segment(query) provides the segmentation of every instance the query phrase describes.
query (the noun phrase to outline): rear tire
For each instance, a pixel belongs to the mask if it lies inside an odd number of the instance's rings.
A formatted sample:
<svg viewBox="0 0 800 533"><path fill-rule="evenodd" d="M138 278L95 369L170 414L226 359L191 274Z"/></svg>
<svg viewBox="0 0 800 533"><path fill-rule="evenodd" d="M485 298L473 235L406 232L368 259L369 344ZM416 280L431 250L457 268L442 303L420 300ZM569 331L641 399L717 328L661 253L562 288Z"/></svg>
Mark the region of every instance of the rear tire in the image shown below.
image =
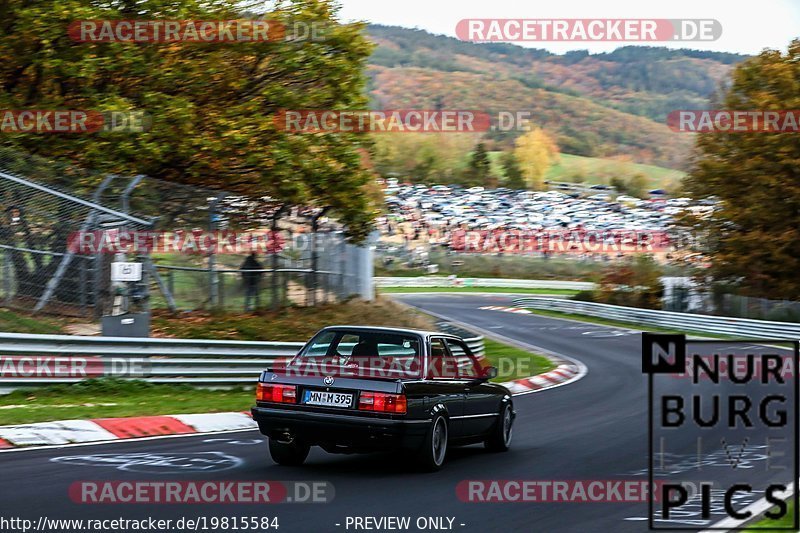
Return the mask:
<svg viewBox="0 0 800 533"><path fill-rule="evenodd" d="M301 442L296 439L290 442L281 442L271 438L269 440L269 448L270 454L274 462L280 465L287 466L298 466L303 464L309 453L310 449L310 445Z"/></svg>
<svg viewBox="0 0 800 533"><path fill-rule="evenodd" d="M485 442L485 446L489 451L496 452L504 452L509 450L513 433L513 408L510 403L505 405L501 411L497 422L491 431Z"/></svg>
<svg viewBox="0 0 800 533"><path fill-rule="evenodd" d="M421 468L430 472L437 471L442 468L447 452L449 431L447 419L443 415L439 414L434 417L423 444L417 455L417 461Z"/></svg>

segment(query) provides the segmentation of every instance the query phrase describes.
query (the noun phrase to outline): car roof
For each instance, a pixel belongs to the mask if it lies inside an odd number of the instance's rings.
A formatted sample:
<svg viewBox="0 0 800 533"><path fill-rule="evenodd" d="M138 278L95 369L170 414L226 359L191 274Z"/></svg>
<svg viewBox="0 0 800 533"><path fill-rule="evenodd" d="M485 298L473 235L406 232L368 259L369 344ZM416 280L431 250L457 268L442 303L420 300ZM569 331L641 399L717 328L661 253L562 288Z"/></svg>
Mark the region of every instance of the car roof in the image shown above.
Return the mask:
<svg viewBox="0 0 800 533"><path fill-rule="evenodd" d="M323 330L370 331L404 334L411 334L425 337L434 336L443 336L455 338L459 338L458 336L442 332L421 330L409 328L388 327L376 326L348 325L333 325L323 328Z"/></svg>

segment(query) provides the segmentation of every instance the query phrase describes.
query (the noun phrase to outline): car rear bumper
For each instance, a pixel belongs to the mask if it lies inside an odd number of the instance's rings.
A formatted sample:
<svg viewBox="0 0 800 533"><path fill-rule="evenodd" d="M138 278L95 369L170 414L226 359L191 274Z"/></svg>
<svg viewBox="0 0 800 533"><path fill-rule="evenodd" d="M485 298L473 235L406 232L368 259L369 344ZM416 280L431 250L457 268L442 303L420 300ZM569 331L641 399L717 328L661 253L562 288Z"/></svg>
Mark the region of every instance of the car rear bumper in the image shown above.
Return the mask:
<svg viewBox="0 0 800 533"><path fill-rule="evenodd" d="M324 413L257 406L251 409L254 420L258 423L260 431L267 436L280 439L288 434L300 438L313 445L376 449L404 448L415 449L421 445L430 425L430 420L387 419L358 416L336 413Z"/></svg>

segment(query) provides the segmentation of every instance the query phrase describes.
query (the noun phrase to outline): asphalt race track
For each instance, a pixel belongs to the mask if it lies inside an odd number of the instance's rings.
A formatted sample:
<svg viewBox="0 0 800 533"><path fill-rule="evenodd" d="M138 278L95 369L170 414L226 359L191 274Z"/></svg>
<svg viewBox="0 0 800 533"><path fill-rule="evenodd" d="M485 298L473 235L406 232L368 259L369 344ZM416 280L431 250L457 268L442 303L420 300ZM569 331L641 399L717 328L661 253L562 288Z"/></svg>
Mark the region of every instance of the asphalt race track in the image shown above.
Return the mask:
<svg viewBox="0 0 800 533"><path fill-rule="evenodd" d="M0 454L0 474L3 486L1 507L10 515L36 520L41 514L53 518L170 518L208 516L278 516L281 531L356 531L345 527L349 516L411 516L413 525L417 517L454 517L453 530L466 532L507 531L647 531L648 503L468 503L458 500L455 488L460 481L477 479L522 480L647 480L648 456L647 378L641 372L641 337L637 332L569 321L477 309L485 305L510 305L510 298L502 295L397 295L402 301L503 336L576 358L585 364L589 373L576 383L515 398L517 415L511 452L491 455L478 446L452 450L442 472L431 474L416 473L406 462L387 454L356 456L330 455L316 448L303 468L278 467L270 461L265 443L256 431L15 452ZM73 482L89 480L229 480L325 481L336 487L333 503L257 505L78 504L69 499L68 490ZM757 468L762 481L785 482L793 478L791 471L768 470L764 465L763 443L750 442L740 453L740 441L734 443L743 468ZM694 434L670 438L669 452L678 464L690 462L695 450ZM698 521L699 512L678 517L671 525L700 528L726 517L717 504L711 521ZM737 474L720 454L717 465L710 461L698 479L710 472L716 480ZM762 496L736 501L739 508ZM111 459L96 454L126 455Z"/></svg>

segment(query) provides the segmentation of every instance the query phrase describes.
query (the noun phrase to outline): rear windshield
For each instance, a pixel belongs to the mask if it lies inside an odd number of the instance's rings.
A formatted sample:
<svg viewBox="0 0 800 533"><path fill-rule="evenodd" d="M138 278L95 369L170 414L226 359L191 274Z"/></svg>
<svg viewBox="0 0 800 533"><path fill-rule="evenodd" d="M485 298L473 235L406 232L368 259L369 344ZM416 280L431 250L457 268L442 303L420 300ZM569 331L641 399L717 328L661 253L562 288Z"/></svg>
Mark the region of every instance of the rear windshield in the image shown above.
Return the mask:
<svg viewBox="0 0 800 533"><path fill-rule="evenodd" d="M371 331L344 331L330 330L317 334L297 357L286 365L286 371L303 375L366 377L383 378L418 378L421 374L421 339L414 335L409 335Z"/></svg>

